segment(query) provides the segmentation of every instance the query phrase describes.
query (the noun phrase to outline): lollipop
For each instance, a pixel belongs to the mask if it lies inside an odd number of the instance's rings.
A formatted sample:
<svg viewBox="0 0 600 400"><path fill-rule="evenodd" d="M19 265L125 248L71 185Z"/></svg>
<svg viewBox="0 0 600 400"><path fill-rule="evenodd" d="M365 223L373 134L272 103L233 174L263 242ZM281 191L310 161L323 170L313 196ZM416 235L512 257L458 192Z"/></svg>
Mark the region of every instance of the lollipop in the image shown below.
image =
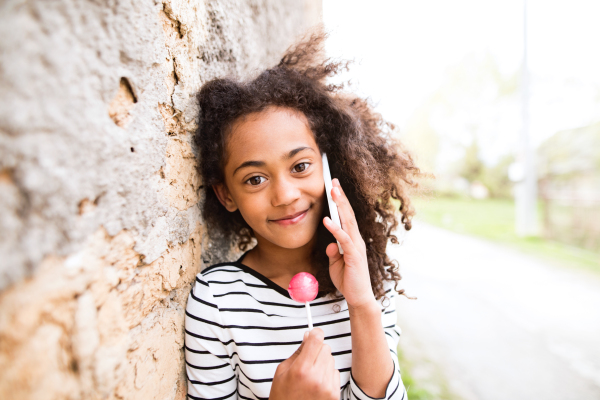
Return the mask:
<svg viewBox="0 0 600 400"><path fill-rule="evenodd" d="M298 302L305 303L307 313L309 330L312 330L313 326L309 302L316 298L318 291L318 283L315 277L309 273L302 272L295 275L290 282L288 289L288 291L292 299Z"/></svg>

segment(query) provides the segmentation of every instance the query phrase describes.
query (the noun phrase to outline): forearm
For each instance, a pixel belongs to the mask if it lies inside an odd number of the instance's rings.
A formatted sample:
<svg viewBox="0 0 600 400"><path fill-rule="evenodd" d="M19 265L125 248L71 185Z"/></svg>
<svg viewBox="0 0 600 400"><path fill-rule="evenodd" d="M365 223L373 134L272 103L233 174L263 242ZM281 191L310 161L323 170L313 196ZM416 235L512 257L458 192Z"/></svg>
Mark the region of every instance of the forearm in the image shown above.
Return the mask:
<svg viewBox="0 0 600 400"><path fill-rule="evenodd" d="M368 396L378 398L384 396L389 382L393 374L394 368L381 320L381 310L379 304L375 300L358 308L349 306L350 319L352 336L352 374L356 383Z"/></svg>

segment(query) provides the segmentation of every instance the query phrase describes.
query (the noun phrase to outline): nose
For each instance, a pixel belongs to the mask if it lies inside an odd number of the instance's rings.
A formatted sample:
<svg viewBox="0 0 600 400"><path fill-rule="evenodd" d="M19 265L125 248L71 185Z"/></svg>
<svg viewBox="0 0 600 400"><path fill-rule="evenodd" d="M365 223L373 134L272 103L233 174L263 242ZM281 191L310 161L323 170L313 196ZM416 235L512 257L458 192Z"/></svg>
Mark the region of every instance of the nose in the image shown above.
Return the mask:
<svg viewBox="0 0 600 400"><path fill-rule="evenodd" d="M276 179L271 186L272 191L271 202L272 206L276 207L281 206L286 206L291 204L301 197L301 192L294 178L289 177L282 177Z"/></svg>

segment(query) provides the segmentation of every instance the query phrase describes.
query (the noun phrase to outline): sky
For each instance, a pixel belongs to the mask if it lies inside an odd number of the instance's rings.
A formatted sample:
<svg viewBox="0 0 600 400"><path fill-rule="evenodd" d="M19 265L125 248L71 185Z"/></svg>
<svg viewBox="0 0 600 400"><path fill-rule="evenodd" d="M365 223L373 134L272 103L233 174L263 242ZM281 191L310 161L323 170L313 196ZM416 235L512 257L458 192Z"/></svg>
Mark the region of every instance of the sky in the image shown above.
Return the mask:
<svg viewBox="0 0 600 400"><path fill-rule="evenodd" d="M345 78L352 80L354 90L371 99L382 114L402 129L418 107L440 87L448 70L469 56L490 54L496 62L502 74L508 76L518 71L523 61L523 0L374 0L369 2L353 0L323 0L324 24L330 35L327 46L329 56L355 60L352 70ZM600 120L600 55L597 49L600 36L600 0L527 0L528 64L531 78L530 129L533 143L537 145L557 131L583 126ZM515 111L511 117L516 119L514 126L518 126L520 114ZM515 133L512 140L519 136Z"/></svg>

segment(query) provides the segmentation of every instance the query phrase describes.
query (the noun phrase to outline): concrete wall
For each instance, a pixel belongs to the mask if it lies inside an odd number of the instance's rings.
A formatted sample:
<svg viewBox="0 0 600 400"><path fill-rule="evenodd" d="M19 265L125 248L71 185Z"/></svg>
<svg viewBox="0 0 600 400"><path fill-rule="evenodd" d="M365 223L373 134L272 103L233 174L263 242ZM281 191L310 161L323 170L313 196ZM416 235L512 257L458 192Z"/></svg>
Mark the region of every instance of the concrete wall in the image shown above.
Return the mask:
<svg viewBox="0 0 600 400"><path fill-rule="evenodd" d="M172 399L185 397L185 378L183 366L183 315L191 282L204 265L216 261L228 251L226 244L212 242L204 230L198 204L202 185L195 168L197 154L192 142L198 108L193 94L209 79L227 74L244 76L262 66L271 65L302 31L320 19L320 1L311 0L101 0L6 0L0 6L0 399Z"/></svg>

